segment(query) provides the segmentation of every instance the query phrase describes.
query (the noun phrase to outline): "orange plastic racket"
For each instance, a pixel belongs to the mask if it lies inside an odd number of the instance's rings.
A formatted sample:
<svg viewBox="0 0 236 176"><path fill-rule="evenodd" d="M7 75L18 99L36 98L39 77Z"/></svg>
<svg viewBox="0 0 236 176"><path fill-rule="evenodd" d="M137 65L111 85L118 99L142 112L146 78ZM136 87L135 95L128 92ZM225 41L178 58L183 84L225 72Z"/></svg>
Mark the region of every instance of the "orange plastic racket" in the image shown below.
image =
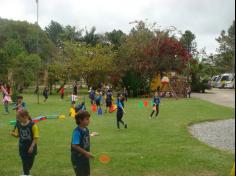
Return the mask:
<svg viewBox="0 0 236 176"><path fill-rule="evenodd" d="M99 161L104 164L108 164L111 160L111 159L108 155L104 154L99 157Z"/></svg>

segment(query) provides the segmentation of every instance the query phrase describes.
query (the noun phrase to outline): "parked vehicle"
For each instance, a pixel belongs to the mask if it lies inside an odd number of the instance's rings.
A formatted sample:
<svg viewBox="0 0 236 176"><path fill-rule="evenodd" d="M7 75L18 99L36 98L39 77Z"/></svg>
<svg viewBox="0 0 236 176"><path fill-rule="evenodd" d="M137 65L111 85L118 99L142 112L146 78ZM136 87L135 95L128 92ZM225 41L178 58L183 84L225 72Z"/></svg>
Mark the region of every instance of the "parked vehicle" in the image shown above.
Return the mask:
<svg viewBox="0 0 236 176"><path fill-rule="evenodd" d="M216 83L216 87L219 88L234 88L234 83L235 75L231 73L226 73L221 75L219 75L221 76L217 78Z"/></svg>
<svg viewBox="0 0 236 176"><path fill-rule="evenodd" d="M234 89L235 87L235 75L232 75L234 76L230 78L229 81L225 81L225 83L224 87L227 88Z"/></svg>
<svg viewBox="0 0 236 176"><path fill-rule="evenodd" d="M215 88L216 87L216 83L218 79L220 76L221 75L215 75L217 76L213 76L211 80L211 87Z"/></svg>

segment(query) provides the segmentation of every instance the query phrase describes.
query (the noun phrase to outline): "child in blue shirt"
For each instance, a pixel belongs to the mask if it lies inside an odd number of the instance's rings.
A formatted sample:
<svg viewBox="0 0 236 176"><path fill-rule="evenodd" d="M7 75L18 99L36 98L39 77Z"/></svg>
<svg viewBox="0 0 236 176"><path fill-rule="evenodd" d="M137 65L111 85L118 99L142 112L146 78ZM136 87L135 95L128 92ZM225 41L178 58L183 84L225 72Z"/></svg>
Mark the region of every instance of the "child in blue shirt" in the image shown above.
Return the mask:
<svg viewBox="0 0 236 176"><path fill-rule="evenodd" d="M95 98L95 92L93 88L90 88L89 93L89 98L92 106L94 104Z"/></svg>
<svg viewBox="0 0 236 176"><path fill-rule="evenodd" d="M90 135L89 130L87 127L89 124L90 120L90 114L86 111L81 110L78 113L75 117L76 123L78 126L74 129L72 137L71 148L71 159L72 163L76 176L90 176L90 163L89 159L94 159L94 157L90 152Z"/></svg>
<svg viewBox="0 0 236 176"><path fill-rule="evenodd" d="M153 110L150 116L150 119L152 119L155 112L156 110L156 116L155 116L157 119L159 112L160 98L159 94L160 93L156 92L153 99Z"/></svg>
<svg viewBox="0 0 236 176"><path fill-rule="evenodd" d="M26 104L27 103L23 102L23 96L18 96L17 99L17 101L14 108L12 109L15 110L16 110L16 112L22 111L22 110L26 109Z"/></svg>
<svg viewBox="0 0 236 176"><path fill-rule="evenodd" d="M124 99L122 95L123 94L118 94L117 101L116 100L117 108L117 128L120 129L120 122L123 126L124 125L125 128L127 128L127 123L126 125L122 119L125 112L124 107Z"/></svg>
<svg viewBox="0 0 236 176"><path fill-rule="evenodd" d="M100 91L98 91L96 97L95 101L97 106L97 107L101 107L102 97L102 92Z"/></svg>

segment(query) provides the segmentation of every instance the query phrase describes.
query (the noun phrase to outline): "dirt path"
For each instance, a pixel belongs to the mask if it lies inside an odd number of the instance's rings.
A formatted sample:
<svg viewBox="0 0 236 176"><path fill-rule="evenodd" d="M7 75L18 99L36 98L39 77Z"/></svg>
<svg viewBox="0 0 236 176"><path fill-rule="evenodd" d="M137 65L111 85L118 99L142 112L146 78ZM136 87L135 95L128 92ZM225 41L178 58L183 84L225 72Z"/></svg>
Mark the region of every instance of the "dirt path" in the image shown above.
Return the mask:
<svg viewBox="0 0 236 176"><path fill-rule="evenodd" d="M193 92L192 97L197 98L211 102L217 104L224 106L235 108L235 90L233 89L211 89L213 90L208 90L205 94L199 93L194 93Z"/></svg>

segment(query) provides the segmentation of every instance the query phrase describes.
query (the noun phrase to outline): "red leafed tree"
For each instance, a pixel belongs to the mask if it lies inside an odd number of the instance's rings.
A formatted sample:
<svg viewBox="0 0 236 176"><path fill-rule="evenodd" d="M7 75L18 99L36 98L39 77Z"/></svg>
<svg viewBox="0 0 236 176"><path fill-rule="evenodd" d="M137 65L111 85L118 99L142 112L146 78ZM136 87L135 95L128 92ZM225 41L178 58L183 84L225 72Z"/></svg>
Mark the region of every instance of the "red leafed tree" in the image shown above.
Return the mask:
<svg viewBox="0 0 236 176"><path fill-rule="evenodd" d="M146 60L149 62L150 68L153 74L156 72L172 71L181 72L186 69L189 62L192 57L179 41L173 38L168 37L162 38L157 36L144 48L144 52L147 58Z"/></svg>

